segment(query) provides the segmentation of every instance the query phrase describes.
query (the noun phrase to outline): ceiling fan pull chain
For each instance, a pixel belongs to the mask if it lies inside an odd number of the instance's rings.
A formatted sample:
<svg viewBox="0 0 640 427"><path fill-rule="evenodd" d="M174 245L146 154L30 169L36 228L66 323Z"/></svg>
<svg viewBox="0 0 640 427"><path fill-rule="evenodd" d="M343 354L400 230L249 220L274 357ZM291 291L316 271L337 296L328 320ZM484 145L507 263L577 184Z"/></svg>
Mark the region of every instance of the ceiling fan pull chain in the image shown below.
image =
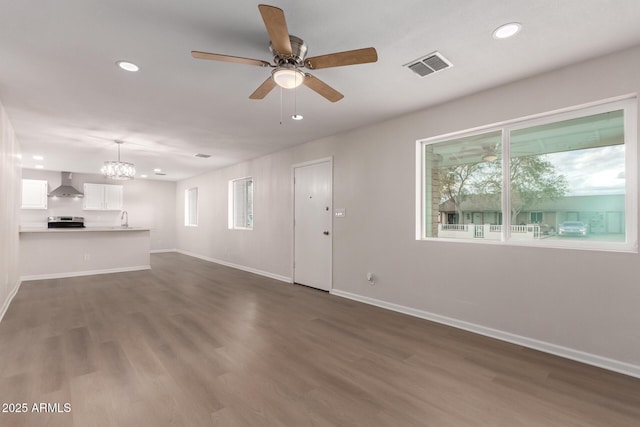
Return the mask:
<svg viewBox="0 0 640 427"><path fill-rule="evenodd" d="M294 91L294 115L292 115L292 119L298 121L303 119L303 116L298 114L297 111L297 90L298 84L296 84L293 89ZM297 75L296 78L297 80Z"/></svg>
<svg viewBox="0 0 640 427"><path fill-rule="evenodd" d="M283 119L282 121L283 115L283 90L281 86L280 89L280 125L284 124L283 123Z"/></svg>

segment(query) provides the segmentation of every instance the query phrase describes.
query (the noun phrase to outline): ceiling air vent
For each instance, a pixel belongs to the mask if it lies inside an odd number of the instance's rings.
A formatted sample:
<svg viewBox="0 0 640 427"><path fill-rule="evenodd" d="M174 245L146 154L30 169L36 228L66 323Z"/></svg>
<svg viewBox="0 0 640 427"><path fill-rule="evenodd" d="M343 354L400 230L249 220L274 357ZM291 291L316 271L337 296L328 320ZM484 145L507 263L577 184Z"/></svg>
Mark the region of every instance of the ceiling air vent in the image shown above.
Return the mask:
<svg viewBox="0 0 640 427"><path fill-rule="evenodd" d="M438 52L434 52L416 60L410 62L404 65L420 76L423 77L445 69L452 67L452 63Z"/></svg>
<svg viewBox="0 0 640 427"><path fill-rule="evenodd" d="M199 154L195 154L195 157L204 158L209 158L212 156L207 154L197 153Z"/></svg>

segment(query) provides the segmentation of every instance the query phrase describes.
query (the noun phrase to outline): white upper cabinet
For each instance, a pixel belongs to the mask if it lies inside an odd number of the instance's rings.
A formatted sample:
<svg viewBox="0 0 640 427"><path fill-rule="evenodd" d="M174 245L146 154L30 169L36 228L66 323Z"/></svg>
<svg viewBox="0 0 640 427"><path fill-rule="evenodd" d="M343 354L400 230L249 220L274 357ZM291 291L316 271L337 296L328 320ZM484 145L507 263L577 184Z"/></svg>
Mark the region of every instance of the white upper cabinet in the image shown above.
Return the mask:
<svg viewBox="0 0 640 427"><path fill-rule="evenodd" d="M118 211L122 209L123 201L123 186L119 185L97 184L85 183L84 187L83 210L114 210Z"/></svg>
<svg viewBox="0 0 640 427"><path fill-rule="evenodd" d="M105 191L105 198L104 198L106 210L121 210L123 205L123 185L104 185Z"/></svg>
<svg viewBox="0 0 640 427"><path fill-rule="evenodd" d="M102 184L91 184L85 183L83 187L84 192L83 203L83 210L102 210L104 206L104 190Z"/></svg>
<svg viewBox="0 0 640 427"><path fill-rule="evenodd" d="M47 210L48 181L44 180L22 179L22 202L21 207L24 209L38 209Z"/></svg>

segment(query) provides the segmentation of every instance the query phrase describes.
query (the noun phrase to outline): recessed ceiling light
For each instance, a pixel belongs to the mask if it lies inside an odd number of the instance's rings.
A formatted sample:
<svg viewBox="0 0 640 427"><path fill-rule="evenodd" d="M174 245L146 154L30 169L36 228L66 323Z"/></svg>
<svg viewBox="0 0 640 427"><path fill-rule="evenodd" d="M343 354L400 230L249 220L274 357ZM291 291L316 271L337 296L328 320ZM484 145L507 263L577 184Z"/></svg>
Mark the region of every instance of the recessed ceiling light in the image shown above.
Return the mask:
<svg viewBox="0 0 640 427"><path fill-rule="evenodd" d="M303 119L303 116L299 114L294 114L296 115L292 115L292 119L294 120L298 120L298 121Z"/></svg>
<svg viewBox="0 0 640 427"><path fill-rule="evenodd" d="M43 165L35 165L35 168L38 169L43 169Z"/></svg>
<svg viewBox="0 0 640 427"><path fill-rule="evenodd" d="M147 178L147 175L143 174L139 176L142 178Z"/></svg>
<svg viewBox="0 0 640 427"><path fill-rule="evenodd" d="M135 72L139 70L139 67L135 64L128 61L117 61L116 63L121 69L132 72Z"/></svg>
<svg viewBox="0 0 640 427"><path fill-rule="evenodd" d="M156 173L162 172L163 171L159 168L155 168L153 171Z"/></svg>
<svg viewBox="0 0 640 427"><path fill-rule="evenodd" d="M44 158L43 156L39 155L34 155L33 158L35 160L43 160Z"/></svg>
<svg viewBox="0 0 640 427"><path fill-rule="evenodd" d="M520 23L513 22L511 23L505 24L497 28L493 33L493 37L496 39L505 39L513 36L521 30L522 26Z"/></svg>

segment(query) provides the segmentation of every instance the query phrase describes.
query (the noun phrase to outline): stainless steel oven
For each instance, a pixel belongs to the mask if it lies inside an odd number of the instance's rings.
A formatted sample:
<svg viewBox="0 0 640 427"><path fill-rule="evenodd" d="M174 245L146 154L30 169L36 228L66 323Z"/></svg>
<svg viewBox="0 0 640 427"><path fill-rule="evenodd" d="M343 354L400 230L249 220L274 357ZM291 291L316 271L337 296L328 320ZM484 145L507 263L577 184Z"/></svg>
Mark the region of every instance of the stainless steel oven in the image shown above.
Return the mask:
<svg viewBox="0 0 640 427"><path fill-rule="evenodd" d="M49 216L48 219L48 228L84 228L84 217L66 216Z"/></svg>

